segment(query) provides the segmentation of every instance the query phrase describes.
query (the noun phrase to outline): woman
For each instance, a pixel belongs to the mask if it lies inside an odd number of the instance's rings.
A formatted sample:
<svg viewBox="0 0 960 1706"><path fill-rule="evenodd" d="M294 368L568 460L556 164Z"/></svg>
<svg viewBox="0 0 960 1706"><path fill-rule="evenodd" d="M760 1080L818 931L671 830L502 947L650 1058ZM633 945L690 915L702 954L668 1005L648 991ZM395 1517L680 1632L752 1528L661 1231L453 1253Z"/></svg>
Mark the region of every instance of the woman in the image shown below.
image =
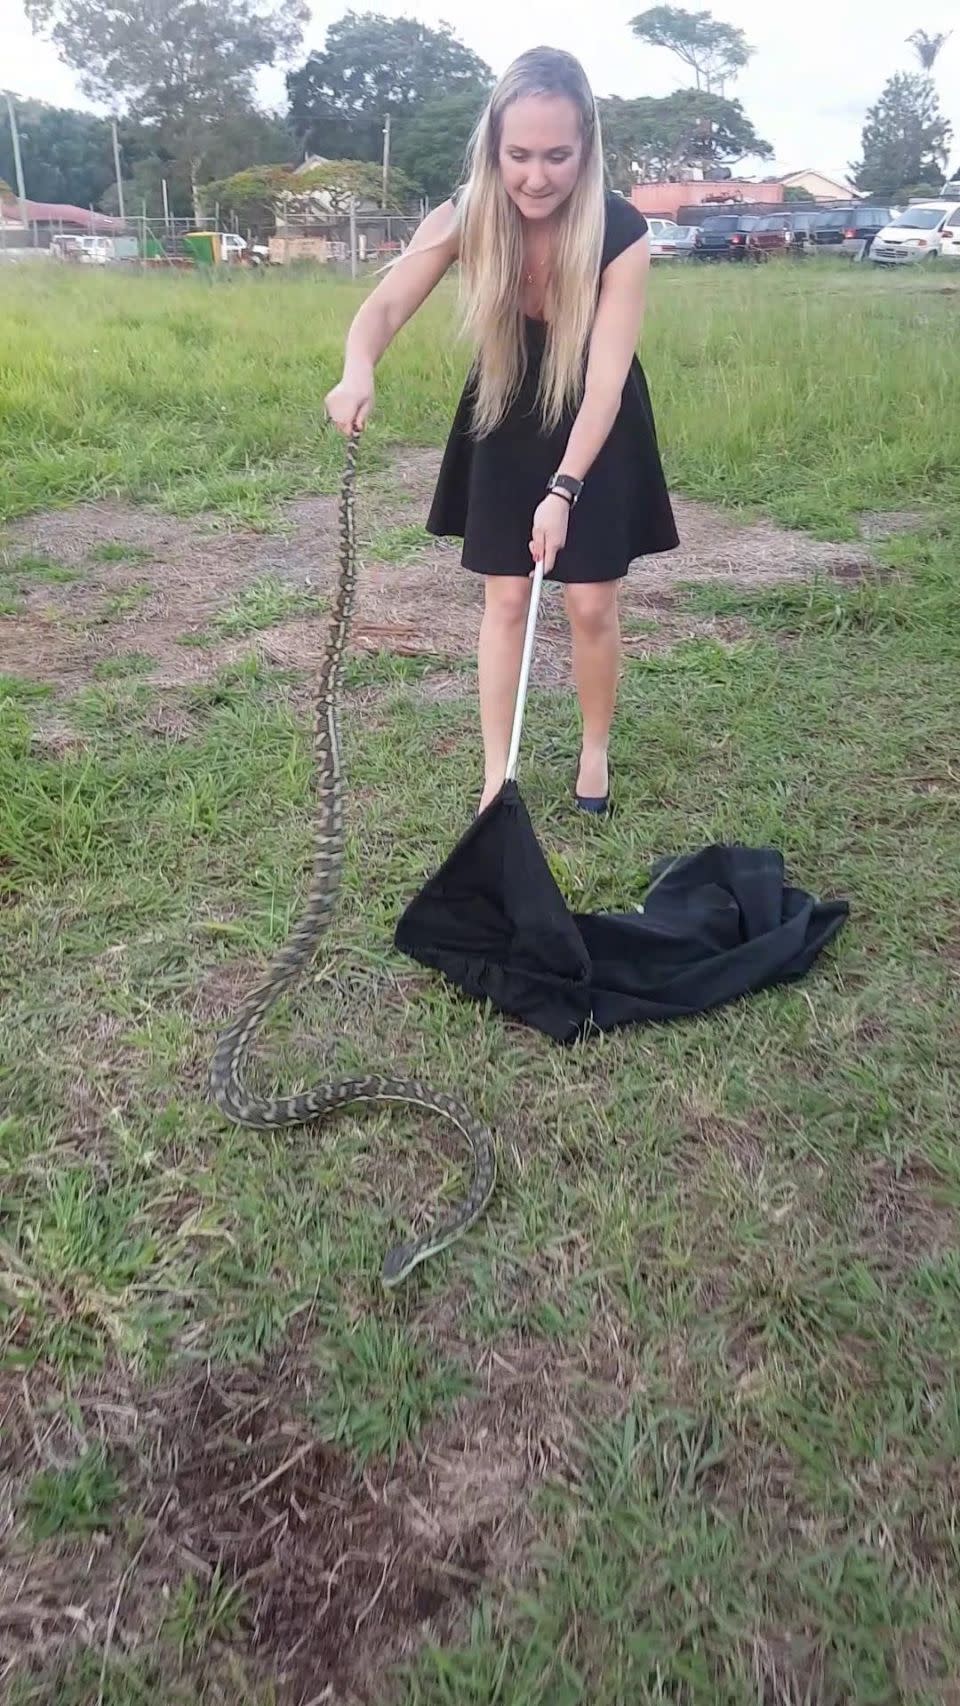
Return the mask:
<svg viewBox="0 0 960 1706"><path fill-rule="evenodd" d="M361 307L348 333L342 379L325 400L331 420L346 433L364 426L373 403L375 366L392 340L455 262L459 262L465 328L474 343L475 357L448 441L426 527L432 534L463 538L462 564L485 578L478 652L480 711L485 763L481 810L498 794L504 780L533 561L564 584L583 733L574 797L579 808L602 815L610 800L607 753L619 672L618 583L635 557L672 548L679 542L662 470L646 382L636 355L650 259L646 220L620 196L606 193L597 106L580 64L567 53L541 48L524 54L504 73L476 130L464 190L425 218L403 257Z"/></svg>

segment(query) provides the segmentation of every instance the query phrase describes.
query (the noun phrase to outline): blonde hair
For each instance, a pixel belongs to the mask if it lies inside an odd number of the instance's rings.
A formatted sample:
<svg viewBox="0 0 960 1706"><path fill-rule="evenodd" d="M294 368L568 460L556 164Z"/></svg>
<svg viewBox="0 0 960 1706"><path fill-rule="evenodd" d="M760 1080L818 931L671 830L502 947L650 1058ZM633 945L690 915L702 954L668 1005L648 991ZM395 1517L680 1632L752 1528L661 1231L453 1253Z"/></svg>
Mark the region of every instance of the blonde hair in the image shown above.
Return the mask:
<svg viewBox="0 0 960 1706"><path fill-rule="evenodd" d="M604 165L597 105L581 65L570 53L539 47L520 56L502 76L474 132L468 156L468 178L458 202L461 307L464 329L475 346L473 424L477 437L489 434L502 420L521 387L527 366L522 291L524 257L522 216L504 187L498 159L505 110L516 100L533 96L566 97L574 104L580 121L582 157L576 186L560 210L554 268L547 295L547 332L537 400L543 426L551 431L582 396L587 346L596 310L604 227Z"/></svg>

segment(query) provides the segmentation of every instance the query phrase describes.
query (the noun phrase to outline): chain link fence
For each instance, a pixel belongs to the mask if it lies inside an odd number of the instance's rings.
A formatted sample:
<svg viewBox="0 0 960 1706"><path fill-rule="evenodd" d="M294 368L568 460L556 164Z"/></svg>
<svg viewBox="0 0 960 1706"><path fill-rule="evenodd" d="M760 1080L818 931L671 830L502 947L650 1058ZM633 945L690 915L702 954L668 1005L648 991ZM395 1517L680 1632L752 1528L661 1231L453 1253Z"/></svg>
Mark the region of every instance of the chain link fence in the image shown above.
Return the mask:
<svg viewBox="0 0 960 1706"><path fill-rule="evenodd" d="M66 264L131 268L146 271L188 269L200 267L318 265L350 278L377 272L404 251L425 212L425 204L413 212L384 212L347 206L321 215L311 209L284 209L272 220L242 226L238 219L222 220L218 207L212 219L148 218L107 219L91 211L91 230L80 230L57 221L33 221L27 228L0 223L0 261L37 259Z"/></svg>

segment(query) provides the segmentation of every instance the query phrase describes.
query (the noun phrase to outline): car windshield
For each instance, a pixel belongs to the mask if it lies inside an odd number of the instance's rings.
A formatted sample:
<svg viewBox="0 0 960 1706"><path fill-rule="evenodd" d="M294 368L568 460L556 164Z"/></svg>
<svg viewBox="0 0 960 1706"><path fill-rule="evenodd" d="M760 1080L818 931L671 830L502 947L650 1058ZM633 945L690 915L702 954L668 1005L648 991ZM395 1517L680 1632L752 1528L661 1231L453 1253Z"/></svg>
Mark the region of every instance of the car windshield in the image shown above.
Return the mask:
<svg viewBox="0 0 960 1706"><path fill-rule="evenodd" d="M908 209L892 222L894 228L908 228L926 230L934 229L941 223L944 217L944 213L942 209L930 207L918 207Z"/></svg>

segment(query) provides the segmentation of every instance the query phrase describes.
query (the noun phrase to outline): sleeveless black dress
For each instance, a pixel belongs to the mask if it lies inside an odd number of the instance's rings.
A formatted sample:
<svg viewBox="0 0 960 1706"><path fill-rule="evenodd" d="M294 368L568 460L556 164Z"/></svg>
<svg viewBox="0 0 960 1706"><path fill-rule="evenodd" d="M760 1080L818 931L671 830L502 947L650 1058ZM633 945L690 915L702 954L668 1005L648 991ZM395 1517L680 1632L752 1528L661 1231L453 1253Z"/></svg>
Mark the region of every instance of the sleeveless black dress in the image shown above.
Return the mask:
<svg viewBox="0 0 960 1706"><path fill-rule="evenodd" d="M529 548L534 512L545 495L548 480L561 463L575 416L572 411L553 432L545 432L536 412L536 396L545 343L545 322L526 318L527 369L521 389L503 422L489 435L478 439L472 432L471 379L469 375L453 421L426 526L431 535L463 539L462 566L484 575L528 576L532 565ZM610 434L587 475L581 497L570 517L567 541L550 578L569 583L600 582L621 578L635 558L676 548L679 541L658 448L654 419L645 375L635 355L624 386L620 410ZM606 225L600 272L649 229L643 216L624 198L610 192L606 198Z"/></svg>

